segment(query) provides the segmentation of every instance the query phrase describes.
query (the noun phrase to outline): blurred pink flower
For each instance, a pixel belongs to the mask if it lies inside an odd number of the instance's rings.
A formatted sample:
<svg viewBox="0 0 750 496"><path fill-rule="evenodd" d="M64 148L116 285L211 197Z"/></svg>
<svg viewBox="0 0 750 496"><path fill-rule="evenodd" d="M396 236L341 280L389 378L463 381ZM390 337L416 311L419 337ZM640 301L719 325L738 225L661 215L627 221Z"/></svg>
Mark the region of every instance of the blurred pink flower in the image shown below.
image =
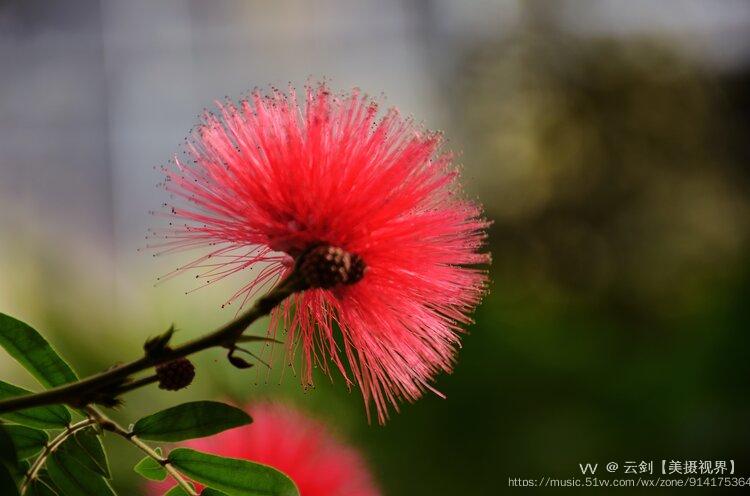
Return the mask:
<svg viewBox="0 0 750 496"><path fill-rule="evenodd" d="M280 322L289 333L288 346L290 356L301 342L303 365L301 377L305 387L313 383L312 370L316 365L329 374L329 359L350 384L358 383L369 415L373 401L380 421L385 421L389 404L398 409L398 401L419 399L439 371L451 371L462 325L471 322L469 315L479 302L486 286L486 271L476 265L488 263L489 255L481 252L487 224L478 205L462 198L451 155L441 151L442 135L424 130L392 109L379 119L377 104L356 90L347 95L333 96L324 85L306 88L306 103L300 108L295 91L285 94L275 89L268 97L256 91L238 105L219 103L219 116L207 112L187 143L188 161L175 160L174 166L165 168L167 191L187 201L186 206L169 206L173 225L161 246L167 251L210 245L210 252L173 272L197 268L207 284L249 268L258 272L246 276L247 283L227 301L244 304L254 293L287 275L297 256L320 243L347 251L367 268L358 283L314 288L293 296L273 313L273 333Z"/></svg>
<svg viewBox="0 0 750 496"><path fill-rule="evenodd" d="M335 439L324 424L286 406L273 403L262 403L249 406L247 410L253 418L252 424L227 431L211 437L189 441L183 444L197 450L228 457L244 459L269 465L287 474L298 486L301 496L376 496L380 494L373 481L364 461L357 451ZM161 483L151 483L148 487L148 495L159 496L175 484L169 479Z"/></svg>

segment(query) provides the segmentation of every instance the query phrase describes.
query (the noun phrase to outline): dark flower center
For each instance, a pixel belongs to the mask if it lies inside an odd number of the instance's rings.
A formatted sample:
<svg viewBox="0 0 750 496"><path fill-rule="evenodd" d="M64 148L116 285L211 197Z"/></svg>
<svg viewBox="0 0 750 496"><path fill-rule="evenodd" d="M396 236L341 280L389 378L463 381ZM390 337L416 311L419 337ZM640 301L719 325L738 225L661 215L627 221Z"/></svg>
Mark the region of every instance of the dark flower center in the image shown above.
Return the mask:
<svg viewBox="0 0 750 496"><path fill-rule="evenodd" d="M357 282L362 279L367 267L362 258L358 255L330 245L319 245L310 249L300 257L298 269L301 276L309 287L327 289L343 284L349 285Z"/></svg>

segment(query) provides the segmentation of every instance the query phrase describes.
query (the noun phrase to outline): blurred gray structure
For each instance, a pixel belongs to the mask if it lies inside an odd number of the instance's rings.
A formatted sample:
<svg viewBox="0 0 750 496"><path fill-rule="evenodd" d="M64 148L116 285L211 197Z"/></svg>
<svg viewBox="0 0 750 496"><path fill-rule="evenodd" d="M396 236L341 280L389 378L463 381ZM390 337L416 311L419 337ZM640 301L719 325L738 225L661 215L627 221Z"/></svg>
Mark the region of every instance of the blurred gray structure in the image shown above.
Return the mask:
<svg viewBox="0 0 750 496"><path fill-rule="evenodd" d="M236 1L161 0L81 0L62 2L0 1L0 228L3 232L0 271L13 274L20 257L27 256L34 267L42 257L52 266L68 264L97 276L100 296L116 302L133 289L149 288L158 269L149 257L137 253L147 228L155 222L146 213L162 201L155 186L160 177L153 168L168 161L203 109L225 95L238 97L253 87L328 78L338 90L357 86L374 95L387 94L386 104L395 104L433 127L447 127L445 96L450 96L454 67L464 48L477 40L503 38L525 23L541 21L588 36L655 31L671 33L679 40L685 37L686 50L724 68L746 58L750 6L740 1L705 2L589 1L534 2L508 1L392 0L368 2L338 0ZM0 281L0 306L18 307L13 279ZM45 272L38 276L49 295L58 295L69 288L70 281L52 279Z"/></svg>

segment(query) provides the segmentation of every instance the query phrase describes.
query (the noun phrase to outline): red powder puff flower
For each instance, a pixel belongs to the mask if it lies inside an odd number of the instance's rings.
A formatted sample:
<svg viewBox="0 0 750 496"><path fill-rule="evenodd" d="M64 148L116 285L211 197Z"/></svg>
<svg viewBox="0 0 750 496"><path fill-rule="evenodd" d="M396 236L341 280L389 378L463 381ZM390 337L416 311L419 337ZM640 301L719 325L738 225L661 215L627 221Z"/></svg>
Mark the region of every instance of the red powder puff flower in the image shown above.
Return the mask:
<svg viewBox="0 0 750 496"><path fill-rule="evenodd" d="M296 484L302 496L376 496L380 494L375 485L364 461L358 452L335 439L325 425L283 405L271 403L263 403L250 406L247 410L253 418L252 424L220 433L212 437L188 441L185 445L198 450L226 457L245 459L271 466L288 475ZM160 495L175 482L149 484L149 494Z"/></svg>
<svg viewBox="0 0 750 496"><path fill-rule="evenodd" d="M369 416L371 401L375 405L380 422L386 421L388 404L398 409L398 401L418 399L437 373L451 370L461 330L484 292L487 272L475 265L487 263L490 257L481 251L487 224L479 206L461 197L451 155L441 151L441 134L426 131L392 109L379 119L376 104L355 90L349 95L333 96L323 84L316 88L306 87L306 103L299 107L295 91L285 94L275 89L268 97L256 91L239 104L220 103L218 116L208 111L187 142L188 162L176 159L173 167L165 168L167 191L188 201L186 206L172 206L171 215L180 220L167 236L167 251L203 245L213 246L211 252L176 271L204 268L200 275L212 282L248 268L258 270L228 301L243 304L261 288L274 284L288 273L303 253L315 262L328 261L337 271L333 276L314 262L301 267L311 288L288 299L272 315L274 324L283 323L289 334L288 344L290 353L301 343L303 359L302 381L312 386L312 368L317 365L328 373L330 360L350 384L356 382L362 391Z"/></svg>

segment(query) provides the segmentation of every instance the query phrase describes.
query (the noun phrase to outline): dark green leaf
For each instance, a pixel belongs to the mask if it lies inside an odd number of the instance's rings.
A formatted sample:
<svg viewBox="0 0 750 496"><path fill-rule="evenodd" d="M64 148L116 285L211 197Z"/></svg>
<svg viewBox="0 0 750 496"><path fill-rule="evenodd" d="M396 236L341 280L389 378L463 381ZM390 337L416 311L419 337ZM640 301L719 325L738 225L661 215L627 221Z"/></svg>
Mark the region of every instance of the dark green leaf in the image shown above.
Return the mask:
<svg viewBox="0 0 750 496"><path fill-rule="evenodd" d="M34 495L33 490L36 490L36 496L66 496L55 485L46 469L42 469L29 487L28 495Z"/></svg>
<svg viewBox="0 0 750 496"><path fill-rule="evenodd" d="M30 463L26 460L21 460L14 466L6 464L6 466L10 472L12 477L16 480L17 483L25 476L28 471L30 467Z"/></svg>
<svg viewBox="0 0 750 496"><path fill-rule="evenodd" d="M212 435L225 430L251 423L252 419L247 413L235 407L218 402L206 401L185 403L143 418L137 421L133 429L134 434L144 439L172 442L202 437Z"/></svg>
<svg viewBox="0 0 750 496"><path fill-rule="evenodd" d="M225 493L212 488L204 488L204 489L200 494L200 496L229 496Z"/></svg>
<svg viewBox="0 0 750 496"><path fill-rule="evenodd" d="M20 460L28 458L39 452L46 444L49 439L47 432L40 430L27 427L20 425L5 425L4 429L12 440L16 453L17 458Z"/></svg>
<svg viewBox="0 0 750 496"><path fill-rule="evenodd" d="M26 496L65 496L55 485L55 484L50 477L46 469L42 469L37 475L36 479L29 485L29 488L26 492Z"/></svg>
<svg viewBox="0 0 750 496"><path fill-rule="evenodd" d="M102 441L101 437L97 432L92 429L78 431L75 435L76 441L81 448L89 455L91 460L97 467L95 471L106 478L111 478L110 470L106 453Z"/></svg>
<svg viewBox="0 0 750 496"><path fill-rule="evenodd" d="M2 462L0 462L0 493L4 496L15 496L19 495L19 492L16 483L7 466Z"/></svg>
<svg viewBox="0 0 750 496"><path fill-rule="evenodd" d="M45 480L37 479L30 485L28 491L26 492L26 496L64 496L58 494L50 480Z"/></svg>
<svg viewBox="0 0 750 496"><path fill-rule="evenodd" d="M51 479L46 469L42 468L38 473L36 479L44 482L53 489L57 492L60 492L54 486L54 484Z"/></svg>
<svg viewBox="0 0 750 496"><path fill-rule="evenodd" d="M164 496L188 496L188 493L179 485L175 485L177 486L172 487L169 491L164 494ZM191 485L190 483L191 487L193 487L192 483Z"/></svg>
<svg viewBox="0 0 750 496"><path fill-rule="evenodd" d="M86 429L77 432L63 443L57 451L66 455L65 456L73 459L86 468L102 476L109 478L110 474L107 459L100 439L93 429Z"/></svg>
<svg viewBox="0 0 750 496"><path fill-rule="evenodd" d="M53 387L78 380L77 376L66 362L58 355L44 338L35 330L23 322L4 314L0 313L0 345L14 358L20 363L45 387Z"/></svg>
<svg viewBox="0 0 750 496"><path fill-rule="evenodd" d="M177 448L170 453L168 457L171 464L190 478L205 485L224 492L229 496L299 496L299 492L290 478L273 468L268 466L239 459L225 458L184 448Z"/></svg>
<svg viewBox="0 0 750 496"><path fill-rule="evenodd" d="M0 494L5 495L14 495L18 494L17 485L18 482L28 468L27 462L19 462L17 456L15 445L7 429L9 426L0 423Z"/></svg>
<svg viewBox="0 0 750 496"><path fill-rule="evenodd" d="M71 416L69 411L62 405L54 405L50 406L36 407L17 411L0 414L0 417L12 422L32 427L40 428L44 429L65 427L71 422ZM1 381L0 382L0 399L4 399L27 394L31 394L31 392L17 386Z"/></svg>
<svg viewBox="0 0 750 496"><path fill-rule="evenodd" d="M0 494L10 496L14 496L19 494L16 483L18 479L19 474L22 470L18 463L16 449L13 441L7 430L7 426L0 423Z"/></svg>
<svg viewBox="0 0 750 496"><path fill-rule="evenodd" d="M166 470L162 465L152 458L147 456L135 465L134 471L145 478L150 480L161 481L165 479L168 475ZM160 448L156 448L157 453L162 454L161 449Z"/></svg>
<svg viewBox="0 0 750 496"><path fill-rule="evenodd" d="M58 451L48 458L47 465L47 469L50 476L55 485L66 496L114 496L114 493L106 480L101 476L87 469L79 463L73 458L68 456L64 453Z"/></svg>
<svg viewBox="0 0 750 496"><path fill-rule="evenodd" d="M9 469L15 468L18 463L18 458L15 445L8 429L9 426L0 423L0 463L6 464Z"/></svg>

